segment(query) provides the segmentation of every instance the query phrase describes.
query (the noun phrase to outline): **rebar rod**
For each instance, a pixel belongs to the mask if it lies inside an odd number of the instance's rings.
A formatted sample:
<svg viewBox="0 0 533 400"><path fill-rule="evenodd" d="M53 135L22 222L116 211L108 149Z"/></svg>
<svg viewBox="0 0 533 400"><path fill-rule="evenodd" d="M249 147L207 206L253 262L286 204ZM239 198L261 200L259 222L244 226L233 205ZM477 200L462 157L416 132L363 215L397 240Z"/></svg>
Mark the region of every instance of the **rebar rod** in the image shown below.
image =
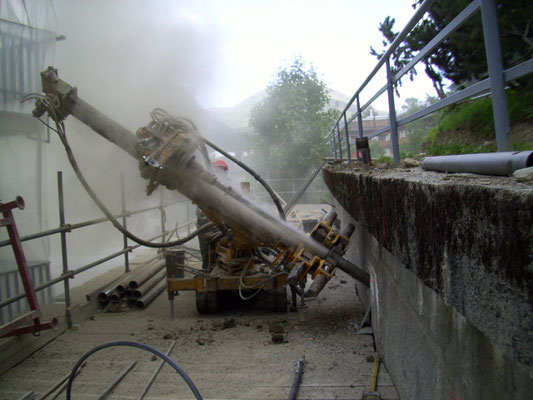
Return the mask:
<svg viewBox="0 0 533 400"><path fill-rule="evenodd" d="M70 377L71 373L69 373L66 380L61 384L57 390L50 399L50 400L54 400L58 398L68 385L68 378ZM77 376L81 371L86 364L86 362L84 362L76 372L75 376Z"/></svg>
<svg viewBox="0 0 533 400"><path fill-rule="evenodd" d="M165 362L164 360L161 360L155 371L153 373L143 390L137 399L138 400L142 400L148 391ZM169 348L165 354L169 356L173 349L176 343L176 340L173 340L173 341L169 347Z"/></svg>
<svg viewBox="0 0 533 400"><path fill-rule="evenodd" d="M137 361L133 361L128 367L124 369L121 373L108 387L98 398L98 400L103 400L107 398L127 374L134 368L137 363Z"/></svg>
<svg viewBox="0 0 533 400"><path fill-rule="evenodd" d="M57 389L64 383L67 381L70 375L70 372L69 372L55 384L45 393L36 400L43 400ZM86 364L87 363L83 363L80 367L80 371Z"/></svg>

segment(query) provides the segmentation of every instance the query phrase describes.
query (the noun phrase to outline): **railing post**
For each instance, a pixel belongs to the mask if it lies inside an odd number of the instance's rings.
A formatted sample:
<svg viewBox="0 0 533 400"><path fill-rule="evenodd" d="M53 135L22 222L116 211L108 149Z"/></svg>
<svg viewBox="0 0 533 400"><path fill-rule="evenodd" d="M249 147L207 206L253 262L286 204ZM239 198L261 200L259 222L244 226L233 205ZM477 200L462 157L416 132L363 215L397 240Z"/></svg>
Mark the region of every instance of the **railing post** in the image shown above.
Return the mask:
<svg viewBox="0 0 533 400"><path fill-rule="evenodd" d="M360 138L364 137L363 126L362 115L360 106L360 102L359 95L357 95L356 100L357 110L358 128L359 132L359 136Z"/></svg>
<svg viewBox="0 0 533 400"><path fill-rule="evenodd" d="M346 143L347 155L348 163L351 163L351 158L350 143L349 138L348 125L346 116L346 112L343 113L345 129Z"/></svg>
<svg viewBox="0 0 533 400"><path fill-rule="evenodd" d="M400 162L399 146L396 115L394 96L394 92L393 77L392 72L390 66L390 57L387 57L386 61L387 83L388 98L389 108L389 118L391 141L393 156L393 160L395 164Z"/></svg>
<svg viewBox="0 0 533 400"><path fill-rule="evenodd" d="M126 210L125 189L124 174L122 173L120 174L121 192L121 210L123 215L122 218L122 223L123 227L127 230L127 223ZM129 263L129 252L124 253L125 271L127 274L130 270ZM123 249L126 249L128 246L128 240L127 236L123 233Z"/></svg>
<svg viewBox="0 0 533 400"><path fill-rule="evenodd" d="M163 205L163 190L160 190L160 207L159 205L161 220L162 242L164 243L166 239L166 235L165 222L166 218L165 211Z"/></svg>
<svg viewBox="0 0 533 400"><path fill-rule="evenodd" d="M62 170L57 172L58 190L59 214L59 219L60 227L64 227L65 225L64 198L63 191ZM68 328L70 329L72 326L72 319L70 310L71 304L69 282L69 278L66 278L63 280L64 284L65 306L65 316ZM63 274L68 274L68 260L67 253L66 232L62 230L61 235L61 248L62 256Z"/></svg>
<svg viewBox="0 0 533 400"><path fill-rule="evenodd" d="M333 142L334 156L335 160L337 160L338 159L337 154L337 149L335 135L333 131L332 133Z"/></svg>
<svg viewBox="0 0 533 400"><path fill-rule="evenodd" d="M337 121L336 127L337 133L337 137L339 153L339 158L342 162L343 158L342 153L342 148L340 132L339 125Z"/></svg>
<svg viewBox="0 0 533 400"><path fill-rule="evenodd" d="M498 151L512 151L512 144L509 133L510 129L504 77L501 50L498 27L498 21L496 5L494 0L481 0L480 5L481 10L486 54L489 75L491 84L493 111Z"/></svg>

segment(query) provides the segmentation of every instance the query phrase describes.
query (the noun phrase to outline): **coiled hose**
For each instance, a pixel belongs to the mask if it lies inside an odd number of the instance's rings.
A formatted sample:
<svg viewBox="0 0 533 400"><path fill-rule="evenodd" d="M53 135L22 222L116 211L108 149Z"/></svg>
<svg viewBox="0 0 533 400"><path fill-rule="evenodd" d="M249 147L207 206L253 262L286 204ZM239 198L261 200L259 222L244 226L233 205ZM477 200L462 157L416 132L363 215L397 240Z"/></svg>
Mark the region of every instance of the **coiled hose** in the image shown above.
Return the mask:
<svg viewBox="0 0 533 400"><path fill-rule="evenodd" d="M139 348L150 352L162 359L178 372L190 388L196 399L201 400L203 399L201 395L192 380L182 368L178 364L165 354L143 343L124 341L117 341L113 342L109 342L96 347L84 354L76 364L71 372L66 390L66 399L71 400L71 390L74 379L79 368L87 358L96 352L106 348L118 346L126 346Z"/></svg>

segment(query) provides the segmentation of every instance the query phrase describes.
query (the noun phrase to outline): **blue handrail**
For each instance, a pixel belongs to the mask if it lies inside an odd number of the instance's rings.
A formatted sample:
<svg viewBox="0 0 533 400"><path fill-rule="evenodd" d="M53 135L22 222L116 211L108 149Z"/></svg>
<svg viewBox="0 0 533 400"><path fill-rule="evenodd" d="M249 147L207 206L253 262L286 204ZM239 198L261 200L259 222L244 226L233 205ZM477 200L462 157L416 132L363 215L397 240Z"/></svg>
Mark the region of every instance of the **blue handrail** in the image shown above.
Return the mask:
<svg viewBox="0 0 533 400"><path fill-rule="evenodd" d="M362 118L362 112L387 90L389 103L389 125L376 130L365 136L369 138L375 137L390 131L394 163L398 163L400 159L399 145L397 128L433 113L443 108L473 96L486 93L492 93L495 126L498 151L511 151L511 142L509 134L509 120L505 93L504 88L505 82L533 73L533 58L503 71L495 0L474 0L467 6L441 31L405 66L398 72L393 74L390 67L390 58L393 53L437 0L426 0L420 6L404 28L379 60L374 68L351 98L325 138L329 143L331 156L338 160L351 162L349 125L357 118L359 137L364 137ZM394 104L394 85L407 73L466 22L473 15L481 9L485 44L489 73L489 78L471 85L419 111L398 120ZM360 94L374 78L384 64L386 68L386 77L387 81L362 107L360 103ZM348 111L355 101L356 107L356 112L348 118ZM340 132L341 119L344 124L345 137L344 144ZM343 157L344 149L347 156Z"/></svg>

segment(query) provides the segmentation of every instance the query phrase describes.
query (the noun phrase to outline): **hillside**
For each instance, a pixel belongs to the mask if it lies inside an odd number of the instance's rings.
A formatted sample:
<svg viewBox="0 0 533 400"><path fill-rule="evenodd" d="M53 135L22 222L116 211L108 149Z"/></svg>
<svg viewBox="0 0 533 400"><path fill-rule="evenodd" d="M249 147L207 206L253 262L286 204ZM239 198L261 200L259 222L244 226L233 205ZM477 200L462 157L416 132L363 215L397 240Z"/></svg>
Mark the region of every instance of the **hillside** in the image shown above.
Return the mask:
<svg viewBox="0 0 533 400"><path fill-rule="evenodd" d="M232 107L220 107L212 108L208 110L214 118L227 125L228 127L240 130L248 130L248 123L253 106L264 99L267 91L263 90L249 97ZM329 107L343 110L350 98L346 95L338 91L330 89L329 93L330 97Z"/></svg>

